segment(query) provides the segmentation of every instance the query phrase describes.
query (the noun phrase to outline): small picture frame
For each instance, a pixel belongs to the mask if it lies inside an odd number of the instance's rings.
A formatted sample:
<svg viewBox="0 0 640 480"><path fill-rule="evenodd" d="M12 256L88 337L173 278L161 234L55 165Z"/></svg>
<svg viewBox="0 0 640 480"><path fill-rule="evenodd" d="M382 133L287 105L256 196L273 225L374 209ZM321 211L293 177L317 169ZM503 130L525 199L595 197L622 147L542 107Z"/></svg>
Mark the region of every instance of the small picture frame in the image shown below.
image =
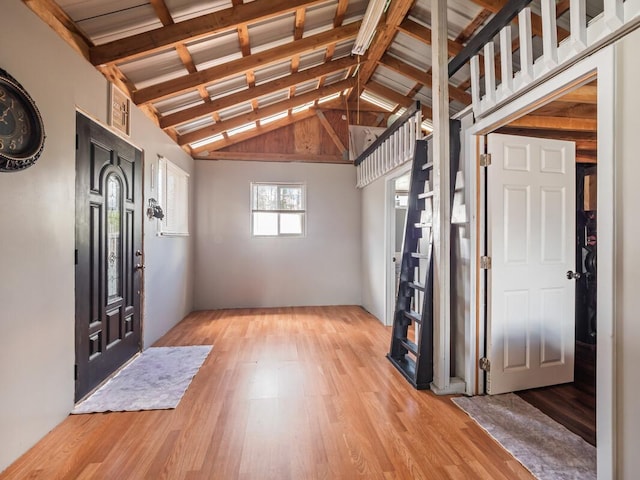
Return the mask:
<svg viewBox="0 0 640 480"><path fill-rule="evenodd" d="M123 91L113 84L110 85L109 105L109 124L117 131L127 136L130 136L130 123L131 101L130 99Z"/></svg>

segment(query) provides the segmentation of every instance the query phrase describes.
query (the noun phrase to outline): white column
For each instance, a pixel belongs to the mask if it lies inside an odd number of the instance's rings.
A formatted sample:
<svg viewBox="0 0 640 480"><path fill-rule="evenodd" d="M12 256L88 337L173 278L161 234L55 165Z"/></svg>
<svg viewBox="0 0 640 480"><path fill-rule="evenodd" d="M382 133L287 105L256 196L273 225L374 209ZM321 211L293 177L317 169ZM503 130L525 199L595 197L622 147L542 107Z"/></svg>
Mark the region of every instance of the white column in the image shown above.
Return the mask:
<svg viewBox="0 0 640 480"><path fill-rule="evenodd" d="M450 193L449 172L449 116L447 32L447 6L445 0L432 0L431 16L432 24L432 61L433 73L432 94L434 131L433 136L433 188L434 192L433 203L433 231L434 245L433 249L434 271L434 377L431 387L434 392L448 393L450 384L450 312L451 308L450 295L450 206L449 197Z"/></svg>

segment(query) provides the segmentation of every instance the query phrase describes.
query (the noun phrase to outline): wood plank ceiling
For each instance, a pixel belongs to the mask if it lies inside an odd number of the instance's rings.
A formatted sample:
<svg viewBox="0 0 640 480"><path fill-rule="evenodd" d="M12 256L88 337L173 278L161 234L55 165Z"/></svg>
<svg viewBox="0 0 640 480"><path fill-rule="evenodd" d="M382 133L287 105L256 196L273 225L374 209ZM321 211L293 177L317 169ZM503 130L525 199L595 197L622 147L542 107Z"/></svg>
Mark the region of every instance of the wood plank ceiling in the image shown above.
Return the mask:
<svg viewBox="0 0 640 480"><path fill-rule="evenodd" d="M224 158L225 148L309 118L317 118L337 148L346 148L331 121L322 113L331 110L346 112L347 119L357 111L378 113L364 118L365 124L379 124L419 99L427 124L431 117L431 61L430 0L391 0L366 54L361 59L350 54L368 4L367 0L120 0L109 2L94 0L22 0L25 4L119 88L182 147L196 158ZM470 39L508 0L452 0L447 2L449 19L449 56L455 56ZM471 103L469 69L466 65L450 81L451 114L457 113ZM549 107L535 120L544 122L551 118L576 116L576 125L592 103L575 98L573 103L565 102L558 108ZM559 39L565 38L568 3L558 3ZM541 35L540 16L533 14L533 33ZM539 128L528 125L511 126L513 131ZM517 38L512 48L517 51Z"/></svg>

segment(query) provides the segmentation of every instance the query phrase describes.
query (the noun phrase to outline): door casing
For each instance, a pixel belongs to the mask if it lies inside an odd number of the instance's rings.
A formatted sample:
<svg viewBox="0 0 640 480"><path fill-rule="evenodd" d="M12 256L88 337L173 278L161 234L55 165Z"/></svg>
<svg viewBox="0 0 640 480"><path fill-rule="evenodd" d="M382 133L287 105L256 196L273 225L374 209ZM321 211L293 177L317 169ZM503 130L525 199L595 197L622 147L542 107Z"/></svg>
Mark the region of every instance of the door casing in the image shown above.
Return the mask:
<svg viewBox="0 0 640 480"><path fill-rule="evenodd" d="M76 192L76 365L75 400L81 399L141 349L142 321L142 208L143 188L141 151L79 111L77 117ZM120 258L107 259L107 182L112 177L119 186L119 195L122 215L118 223L120 232L115 241L121 251ZM118 273L117 291L108 298L107 279L108 264L116 265Z"/></svg>
<svg viewBox="0 0 640 480"><path fill-rule="evenodd" d="M466 393L470 395L482 393L482 372L478 364L479 357L484 356L483 339L485 334L482 319L485 313L484 299L485 289L482 272L479 267L479 260L484 251L483 211L484 207L484 194L481 186L484 180L483 168L479 166L479 155L484 152L484 135L535 109L574 88L597 78L598 109L597 114L597 155L600 160L598 164L598 267L599 285L597 302L598 336L597 380L596 391L598 400L596 408L598 477L613 479L616 459L614 427L616 422L615 399L615 352L614 307L615 275L614 250L614 208L615 108L615 45L610 45L559 72L542 83L536 84L522 94L479 119L465 131L463 140L470 173L468 194L470 205L470 263L472 267L469 272L470 290L470 314L465 321L466 343L470 351L465 367Z"/></svg>

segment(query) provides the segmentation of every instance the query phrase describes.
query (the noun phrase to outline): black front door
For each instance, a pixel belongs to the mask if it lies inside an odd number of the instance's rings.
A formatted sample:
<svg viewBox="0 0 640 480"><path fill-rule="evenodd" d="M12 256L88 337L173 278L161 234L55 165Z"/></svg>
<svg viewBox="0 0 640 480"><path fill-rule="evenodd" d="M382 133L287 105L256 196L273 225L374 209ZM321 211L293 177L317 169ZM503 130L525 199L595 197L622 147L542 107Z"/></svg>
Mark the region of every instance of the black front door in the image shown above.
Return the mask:
<svg viewBox="0 0 640 480"><path fill-rule="evenodd" d="M78 112L77 121L76 179L76 265L75 284L76 306L76 379L75 395L76 401L83 397L140 350L141 328L140 303L141 293L142 237L142 155L139 150Z"/></svg>

